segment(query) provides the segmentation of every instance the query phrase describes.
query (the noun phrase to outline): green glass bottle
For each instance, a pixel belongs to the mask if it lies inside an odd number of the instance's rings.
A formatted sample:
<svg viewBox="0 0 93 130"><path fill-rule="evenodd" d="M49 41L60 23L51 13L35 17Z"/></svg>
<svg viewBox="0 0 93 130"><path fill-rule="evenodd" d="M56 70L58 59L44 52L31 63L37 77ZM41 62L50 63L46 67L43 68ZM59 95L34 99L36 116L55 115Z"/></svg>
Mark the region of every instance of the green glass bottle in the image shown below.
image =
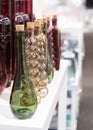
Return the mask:
<svg viewBox="0 0 93 130"><path fill-rule="evenodd" d="M49 84L52 80L54 76L54 69L53 64L50 57L48 45L48 37L49 33L48 35L48 30L47 23L48 25L47 20L45 17L43 20L42 31L43 29L43 34L46 36L47 40L47 70L48 78L48 82Z"/></svg>
<svg viewBox="0 0 93 130"><path fill-rule="evenodd" d="M15 77L12 90L10 98L10 106L12 111L15 116L16 117L20 119L25 119L31 117L35 111L37 107L37 99L34 89L32 82L30 78L29 73L26 62L25 44L25 36L24 25L16 25L16 34L17 50L17 68Z"/></svg>

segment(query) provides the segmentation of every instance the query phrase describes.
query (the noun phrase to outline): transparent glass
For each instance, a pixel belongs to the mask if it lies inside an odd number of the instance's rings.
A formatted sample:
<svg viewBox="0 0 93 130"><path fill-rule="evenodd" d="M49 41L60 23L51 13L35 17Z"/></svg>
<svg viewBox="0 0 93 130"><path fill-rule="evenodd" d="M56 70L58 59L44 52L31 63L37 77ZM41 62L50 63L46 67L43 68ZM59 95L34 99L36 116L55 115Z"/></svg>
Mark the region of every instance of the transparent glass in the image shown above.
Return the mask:
<svg viewBox="0 0 93 130"><path fill-rule="evenodd" d="M49 51L49 43L50 45L49 41L50 43L49 39L50 41L49 37L50 35L48 31L49 25L49 21L46 21L44 18L42 30L45 38L46 39L46 43L47 45L46 46L47 50L46 48L47 52L47 72L48 78L48 82L49 84L52 80L54 75L54 69L53 65ZM52 49L52 48L51 47L51 49Z"/></svg>
<svg viewBox="0 0 93 130"><path fill-rule="evenodd" d="M26 49L27 59L27 63L30 73L31 78L35 88L36 94L38 99L38 103L40 103L41 99L41 98L46 96L48 92L48 89L46 88L47 84L47 78L46 69L46 65L45 60L46 62L45 52L44 43L41 41L40 40L41 35L39 29L38 31L38 27L33 28L35 29L27 29L26 42Z"/></svg>
<svg viewBox="0 0 93 130"><path fill-rule="evenodd" d="M56 70L59 70L60 64L60 43L59 39L60 41L59 34L59 30L57 26L57 18L54 16L52 19L52 29L51 30L52 34L52 38L53 50L53 56L54 66Z"/></svg>
<svg viewBox="0 0 93 130"><path fill-rule="evenodd" d="M26 62L25 45L25 32L21 31L23 32L16 32L17 48L17 69L14 81L12 90L10 99L10 103L11 109L13 113L17 118L21 119L25 119L31 117L34 113L37 107L37 98L35 93L33 84L32 83L28 69Z"/></svg>
<svg viewBox="0 0 93 130"><path fill-rule="evenodd" d="M1 52L3 56L4 60L4 63L6 67L8 78L8 82L7 87L9 87L11 83L12 71L12 52L11 37L11 22L9 14L9 6L10 8L9 4L9 0L1 0L0 3L0 14L1 12L0 19L0 42L2 46L1 47Z"/></svg>
<svg viewBox="0 0 93 130"><path fill-rule="evenodd" d="M36 79L37 79L35 83L37 83L38 88L37 86L36 90L37 88L37 92L39 95L39 92L41 97L45 97L47 95L48 91L47 86L48 82L48 78L46 70L47 65L46 67L47 63L46 65L47 61L47 55L46 51L47 53L46 48L47 50L46 45L46 41L43 36L41 32L41 27L39 26L35 26L34 31L34 35L35 41L34 39L34 44L36 47L36 58L38 62L37 68L39 73L36 75Z"/></svg>

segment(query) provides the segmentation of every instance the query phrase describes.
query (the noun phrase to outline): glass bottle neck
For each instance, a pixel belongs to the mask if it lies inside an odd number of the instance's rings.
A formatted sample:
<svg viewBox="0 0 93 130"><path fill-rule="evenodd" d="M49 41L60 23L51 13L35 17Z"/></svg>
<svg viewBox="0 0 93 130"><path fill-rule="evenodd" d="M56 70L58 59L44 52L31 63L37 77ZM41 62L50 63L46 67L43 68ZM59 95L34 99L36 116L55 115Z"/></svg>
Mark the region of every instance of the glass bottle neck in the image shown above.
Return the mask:
<svg viewBox="0 0 93 130"><path fill-rule="evenodd" d="M48 19L47 24L47 30L50 26L50 21Z"/></svg>
<svg viewBox="0 0 93 130"><path fill-rule="evenodd" d="M35 27L34 30L34 35L37 36L41 33L40 27Z"/></svg>
<svg viewBox="0 0 93 130"><path fill-rule="evenodd" d="M46 36L47 34L47 24L48 23L44 22L43 27L43 32Z"/></svg>
<svg viewBox="0 0 93 130"><path fill-rule="evenodd" d="M24 5L24 1L22 0L20 0L20 12L23 13L24 12L23 9Z"/></svg>
<svg viewBox="0 0 93 130"><path fill-rule="evenodd" d="M27 70L26 60L25 47L25 32L16 32L17 38L17 69L18 73L20 70L21 72L20 71L21 74L26 72L24 71Z"/></svg>
<svg viewBox="0 0 93 130"><path fill-rule="evenodd" d="M26 0L24 0L24 5L23 9L24 7L24 12L27 13L27 7L28 1Z"/></svg>
<svg viewBox="0 0 93 130"><path fill-rule="evenodd" d="M15 12L18 13L20 12L20 2L19 1L15 1Z"/></svg>
<svg viewBox="0 0 93 130"><path fill-rule="evenodd" d="M22 0L16 0L15 5L15 10L16 14L19 13L23 13L23 11L24 1Z"/></svg>
<svg viewBox="0 0 93 130"><path fill-rule="evenodd" d="M34 29L27 29L26 33L26 37L28 37L28 38L34 35Z"/></svg>
<svg viewBox="0 0 93 130"><path fill-rule="evenodd" d="M34 0L24 0L24 9L25 13L29 14L32 13L33 1Z"/></svg>
<svg viewBox="0 0 93 130"><path fill-rule="evenodd" d="M58 19L54 18L52 20L52 26L57 26L57 20Z"/></svg>

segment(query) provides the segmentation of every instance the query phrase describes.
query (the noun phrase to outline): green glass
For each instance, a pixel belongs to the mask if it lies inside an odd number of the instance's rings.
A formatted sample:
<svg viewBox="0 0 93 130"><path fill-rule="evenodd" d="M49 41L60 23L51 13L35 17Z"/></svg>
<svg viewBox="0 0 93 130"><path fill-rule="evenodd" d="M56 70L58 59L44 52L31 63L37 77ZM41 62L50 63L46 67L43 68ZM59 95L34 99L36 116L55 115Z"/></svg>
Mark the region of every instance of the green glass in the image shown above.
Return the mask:
<svg viewBox="0 0 93 130"><path fill-rule="evenodd" d="M48 63L48 68L47 72L48 76L48 82L49 84L52 80L54 76L54 68L50 57L49 50L48 50L47 54L48 52L48 61L47 65Z"/></svg>
<svg viewBox="0 0 93 130"><path fill-rule="evenodd" d="M54 76L54 69L53 64L51 60L49 52L48 44L47 42L47 72L48 78L48 82L49 84L52 80ZM48 30L47 24L48 24L46 20L47 19L43 19L43 23L42 28L43 34L44 34L47 39L48 37L47 29ZM46 41L48 42L48 40Z"/></svg>
<svg viewBox="0 0 93 130"><path fill-rule="evenodd" d="M30 78L29 73L26 62L25 44L25 32L23 31L16 31L17 47L17 70L16 75L15 77L13 86L10 98L10 106L13 113L17 118L21 119L25 119L31 117L34 113L37 107L37 99L34 89L34 87Z"/></svg>

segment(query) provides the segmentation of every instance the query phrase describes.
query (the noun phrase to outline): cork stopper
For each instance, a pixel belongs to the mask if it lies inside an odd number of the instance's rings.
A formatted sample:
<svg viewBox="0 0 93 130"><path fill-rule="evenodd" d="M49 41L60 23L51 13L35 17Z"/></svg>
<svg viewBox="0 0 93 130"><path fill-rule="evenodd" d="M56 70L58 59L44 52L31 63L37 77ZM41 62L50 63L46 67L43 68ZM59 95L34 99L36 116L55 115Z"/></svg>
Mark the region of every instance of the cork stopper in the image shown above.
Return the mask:
<svg viewBox="0 0 93 130"><path fill-rule="evenodd" d="M52 15L54 16L52 17L57 19L57 15Z"/></svg>
<svg viewBox="0 0 93 130"><path fill-rule="evenodd" d="M50 21L50 17L46 17L47 21Z"/></svg>
<svg viewBox="0 0 93 130"><path fill-rule="evenodd" d="M16 25L15 28L16 26L16 31L24 31L24 25Z"/></svg>
<svg viewBox="0 0 93 130"><path fill-rule="evenodd" d="M37 20L41 26L42 23L43 25L43 20L41 19L37 19Z"/></svg>
<svg viewBox="0 0 93 130"><path fill-rule="evenodd" d="M40 27L40 21L39 20L35 20L34 23L35 28L36 27Z"/></svg>
<svg viewBox="0 0 93 130"><path fill-rule="evenodd" d="M34 29L34 22L27 22L27 29Z"/></svg>

